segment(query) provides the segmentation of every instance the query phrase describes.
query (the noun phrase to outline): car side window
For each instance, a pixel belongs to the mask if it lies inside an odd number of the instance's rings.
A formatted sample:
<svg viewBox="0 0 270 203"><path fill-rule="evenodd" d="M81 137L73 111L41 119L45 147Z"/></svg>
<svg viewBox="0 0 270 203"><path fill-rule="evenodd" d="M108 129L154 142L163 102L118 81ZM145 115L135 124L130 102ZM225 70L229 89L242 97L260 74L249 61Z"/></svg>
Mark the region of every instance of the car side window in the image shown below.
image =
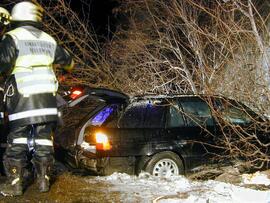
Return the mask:
<svg viewBox="0 0 270 203"><path fill-rule="evenodd" d="M245 109L241 106L236 104L235 102L223 101L222 103L220 102L218 106L218 112L222 119L223 119L228 122L235 124L246 124L252 122L252 118L251 117Z"/></svg>
<svg viewBox="0 0 270 203"><path fill-rule="evenodd" d="M167 125L168 128L172 128L184 126L184 121L183 116L180 109L176 106L172 105L169 107L169 111Z"/></svg>
<svg viewBox="0 0 270 203"><path fill-rule="evenodd" d="M167 106L163 105L156 105L154 104L151 103L147 104L145 117L144 120L144 127L147 128L162 128L165 126L165 122L166 110Z"/></svg>
<svg viewBox="0 0 270 203"><path fill-rule="evenodd" d="M181 100L180 103L184 111L184 115L186 118L188 127L189 126L213 126L214 124L210 109L207 103L204 101L198 98L191 98L193 99L185 100Z"/></svg>
<svg viewBox="0 0 270 203"><path fill-rule="evenodd" d="M141 101L143 102L134 102L127 107L121 117L119 121L119 127L128 128L143 128L144 120L145 112L146 114L147 102L145 101Z"/></svg>

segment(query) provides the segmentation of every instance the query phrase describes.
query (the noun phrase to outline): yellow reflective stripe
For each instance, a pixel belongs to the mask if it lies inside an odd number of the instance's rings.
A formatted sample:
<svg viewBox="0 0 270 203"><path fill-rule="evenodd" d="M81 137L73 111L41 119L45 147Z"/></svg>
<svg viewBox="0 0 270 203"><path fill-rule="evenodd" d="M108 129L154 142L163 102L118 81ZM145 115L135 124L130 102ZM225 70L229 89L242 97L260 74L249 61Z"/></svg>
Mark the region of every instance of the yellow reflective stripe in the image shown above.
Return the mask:
<svg viewBox="0 0 270 203"><path fill-rule="evenodd" d="M22 72L29 72L27 73L31 72L30 73L32 72L32 68L22 67L15 67L12 73L15 74L13 73Z"/></svg>
<svg viewBox="0 0 270 203"><path fill-rule="evenodd" d="M22 72L29 73L33 72L34 69L39 70L47 70L45 69L53 70L52 66L50 65L42 65L44 66L37 65L39 66L30 67L17 66L13 69L17 69L15 70L16 74L17 72L21 73Z"/></svg>
<svg viewBox="0 0 270 203"><path fill-rule="evenodd" d="M47 93L54 93L57 91L58 87L58 83L55 75L53 69L49 66L39 66L37 67L29 68L19 67L14 71L15 73L15 77L17 85L18 91L26 97L27 97L32 94ZM25 71L22 70L25 69ZM15 71L18 70L20 71Z"/></svg>
<svg viewBox="0 0 270 203"><path fill-rule="evenodd" d="M20 78L16 78L16 82L18 83L19 82L26 82L38 80L46 80L55 81L56 79L54 75L46 74L47 75L43 74L38 74L40 75L35 74L33 75L25 76Z"/></svg>
<svg viewBox="0 0 270 203"><path fill-rule="evenodd" d="M20 93L26 96L32 95L33 94L50 93L54 93L56 92L58 88L58 84L56 83L52 84L34 84L33 86L21 87L19 90Z"/></svg>
<svg viewBox="0 0 270 203"><path fill-rule="evenodd" d="M35 139L35 144L40 145L49 146L53 146L53 144L52 140L44 139Z"/></svg>
<svg viewBox="0 0 270 203"><path fill-rule="evenodd" d="M13 144L28 144L27 139L28 138L17 138L13 139Z"/></svg>
<svg viewBox="0 0 270 203"><path fill-rule="evenodd" d="M43 109L39 109L26 111L17 113L11 114L7 117L9 117L9 121L19 120L20 119L29 118L37 116L45 116L54 115L58 115L58 113L57 108L45 108Z"/></svg>
<svg viewBox="0 0 270 203"><path fill-rule="evenodd" d="M21 67L25 67L42 66L46 66L51 67L52 64L54 59L48 56L44 55L27 55L23 56L19 56L16 61L14 71L13 69L12 75L21 69ZM19 66L20 68L17 71L17 69Z"/></svg>
<svg viewBox="0 0 270 203"><path fill-rule="evenodd" d="M34 65L38 66L45 65L43 66L51 65L53 63L54 59L55 58L53 58L48 55L41 54L37 54L33 55L34 54L30 54L28 55L18 56L17 60L16 58L16 63L24 63L26 62L22 60L31 60L29 61L25 61L32 64L31 66L36 66ZM16 65L19 66L28 67L30 66L20 65ZM22 61L24 62L21 62Z"/></svg>
<svg viewBox="0 0 270 203"><path fill-rule="evenodd" d="M16 184L18 184L16 183L20 181L20 180L19 176L18 178L16 178L13 180L12 180L11 184L12 186Z"/></svg>

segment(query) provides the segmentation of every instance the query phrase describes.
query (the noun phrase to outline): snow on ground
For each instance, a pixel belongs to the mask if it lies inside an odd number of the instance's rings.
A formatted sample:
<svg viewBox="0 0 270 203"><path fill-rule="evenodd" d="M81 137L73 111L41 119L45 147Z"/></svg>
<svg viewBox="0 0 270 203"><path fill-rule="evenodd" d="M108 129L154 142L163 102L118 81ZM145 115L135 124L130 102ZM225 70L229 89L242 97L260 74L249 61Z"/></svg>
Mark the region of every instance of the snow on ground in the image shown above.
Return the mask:
<svg viewBox="0 0 270 203"><path fill-rule="evenodd" d="M242 177L242 184L259 184L269 186L270 184L270 179L266 176L268 175L258 172L257 172L253 174L243 174Z"/></svg>
<svg viewBox="0 0 270 203"><path fill-rule="evenodd" d="M169 178L160 178L154 177L146 173L143 173L139 176L132 176L125 174L116 173L105 177L96 177L95 180L98 181L105 182L111 185L110 191L115 192L119 192L121 195L121 200L126 203L140 202L145 203L151 202L156 203L209 203L270 203L270 191L262 191L241 187L226 183L211 180L205 181L192 181L183 176L177 176ZM259 184L270 185L270 180L266 177L268 176L258 173L251 175L246 174L242 175L242 184Z"/></svg>

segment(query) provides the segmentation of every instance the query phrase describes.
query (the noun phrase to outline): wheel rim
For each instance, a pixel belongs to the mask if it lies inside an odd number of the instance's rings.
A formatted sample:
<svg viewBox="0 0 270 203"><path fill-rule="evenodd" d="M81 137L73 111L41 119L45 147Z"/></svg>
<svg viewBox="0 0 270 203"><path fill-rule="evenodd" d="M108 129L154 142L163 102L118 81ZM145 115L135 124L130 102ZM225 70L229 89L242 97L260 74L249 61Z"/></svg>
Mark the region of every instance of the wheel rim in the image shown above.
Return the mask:
<svg viewBox="0 0 270 203"><path fill-rule="evenodd" d="M179 170L177 165L173 160L169 159L161 159L161 160L157 162L154 166L153 170L153 174L154 176L163 177L169 177L175 175L179 175Z"/></svg>

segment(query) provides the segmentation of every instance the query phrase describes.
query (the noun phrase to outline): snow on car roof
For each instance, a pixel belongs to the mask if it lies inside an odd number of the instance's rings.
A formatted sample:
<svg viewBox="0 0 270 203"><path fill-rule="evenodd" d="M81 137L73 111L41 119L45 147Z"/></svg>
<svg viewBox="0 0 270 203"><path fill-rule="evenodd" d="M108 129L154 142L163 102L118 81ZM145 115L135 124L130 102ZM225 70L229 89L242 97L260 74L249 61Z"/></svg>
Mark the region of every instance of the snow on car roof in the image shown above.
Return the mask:
<svg viewBox="0 0 270 203"><path fill-rule="evenodd" d="M156 99L161 98L159 99L169 98L186 97L198 97L203 98L207 97L224 98L224 96L220 95L215 95L199 94L159 94L161 95L155 94L150 94L146 95L141 95L131 96L130 98L135 100L138 99Z"/></svg>

